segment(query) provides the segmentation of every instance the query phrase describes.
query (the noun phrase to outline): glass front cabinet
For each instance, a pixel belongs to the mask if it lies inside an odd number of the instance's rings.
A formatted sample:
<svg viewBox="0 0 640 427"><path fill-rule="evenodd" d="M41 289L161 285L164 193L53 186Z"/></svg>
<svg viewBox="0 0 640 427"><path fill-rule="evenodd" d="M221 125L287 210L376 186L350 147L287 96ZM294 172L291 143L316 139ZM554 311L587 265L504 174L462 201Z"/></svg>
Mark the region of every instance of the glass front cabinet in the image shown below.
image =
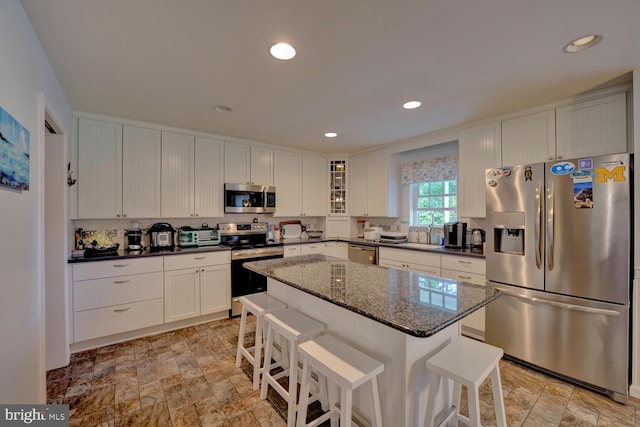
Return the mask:
<svg viewBox="0 0 640 427"><path fill-rule="evenodd" d="M343 159L329 159L329 181L330 189L329 193L330 197L329 216L347 216L347 160Z"/></svg>

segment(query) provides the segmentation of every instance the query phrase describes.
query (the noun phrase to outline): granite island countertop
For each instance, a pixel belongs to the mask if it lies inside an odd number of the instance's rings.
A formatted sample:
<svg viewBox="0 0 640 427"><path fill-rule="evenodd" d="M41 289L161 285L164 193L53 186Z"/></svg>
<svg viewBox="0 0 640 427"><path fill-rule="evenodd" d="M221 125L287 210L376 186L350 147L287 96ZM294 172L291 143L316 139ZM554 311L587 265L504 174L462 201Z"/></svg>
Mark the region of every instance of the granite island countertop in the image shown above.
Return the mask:
<svg viewBox="0 0 640 427"><path fill-rule="evenodd" d="M244 264L245 268L293 287L401 331L417 337L428 337L456 322L502 295L490 285L486 287L424 274L352 262L339 258L316 254L296 257L248 262Z"/></svg>

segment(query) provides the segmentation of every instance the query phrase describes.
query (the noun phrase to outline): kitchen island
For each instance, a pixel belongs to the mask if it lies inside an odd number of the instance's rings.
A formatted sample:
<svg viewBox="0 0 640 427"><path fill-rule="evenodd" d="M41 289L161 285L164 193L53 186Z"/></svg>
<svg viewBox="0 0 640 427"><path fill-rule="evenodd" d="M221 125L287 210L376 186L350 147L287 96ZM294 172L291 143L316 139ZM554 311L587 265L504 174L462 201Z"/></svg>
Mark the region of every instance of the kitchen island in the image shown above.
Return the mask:
<svg viewBox="0 0 640 427"><path fill-rule="evenodd" d="M446 345L454 337L460 334L459 320L499 297L500 293L492 288L458 282L454 280L422 274L351 262L323 255L309 255L297 257L245 263L246 268L269 277L267 293L303 313L324 323L329 331L339 334L353 345L385 363L385 369L379 378L384 426L424 426L424 420L429 376L425 368L426 360ZM368 419L370 389L368 385L353 394L355 413ZM436 403L443 409L445 396L440 396Z"/></svg>

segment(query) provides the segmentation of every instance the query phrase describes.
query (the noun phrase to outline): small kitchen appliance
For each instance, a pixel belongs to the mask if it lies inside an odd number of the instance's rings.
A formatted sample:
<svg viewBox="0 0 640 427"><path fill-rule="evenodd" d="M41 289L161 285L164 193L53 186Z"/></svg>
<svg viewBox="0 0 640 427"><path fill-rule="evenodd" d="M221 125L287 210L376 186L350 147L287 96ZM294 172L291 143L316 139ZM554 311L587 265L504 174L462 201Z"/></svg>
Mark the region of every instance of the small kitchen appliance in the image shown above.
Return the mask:
<svg viewBox="0 0 640 427"><path fill-rule="evenodd" d="M445 243L444 247L453 248L461 248L465 247L466 241L466 232L467 224L463 222L456 221L444 224Z"/></svg>
<svg viewBox="0 0 640 427"><path fill-rule="evenodd" d="M147 233L149 236L149 245L152 250L165 249L174 248L174 236L175 230L170 224L166 223L157 223L152 225L149 229Z"/></svg>
<svg viewBox="0 0 640 427"><path fill-rule="evenodd" d="M470 243L472 248L482 248L485 241L485 234L484 230L475 228L477 229L472 229L471 232Z"/></svg>
<svg viewBox="0 0 640 427"><path fill-rule="evenodd" d="M220 244L220 236L218 228L208 228L207 224L203 224L203 228L197 229L188 226L178 229L178 246L183 247L191 247L214 246Z"/></svg>
<svg viewBox="0 0 640 427"><path fill-rule="evenodd" d="M127 251L139 251L143 249L142 242L142 231L139 229L126 230L127 240Z"/></svg>

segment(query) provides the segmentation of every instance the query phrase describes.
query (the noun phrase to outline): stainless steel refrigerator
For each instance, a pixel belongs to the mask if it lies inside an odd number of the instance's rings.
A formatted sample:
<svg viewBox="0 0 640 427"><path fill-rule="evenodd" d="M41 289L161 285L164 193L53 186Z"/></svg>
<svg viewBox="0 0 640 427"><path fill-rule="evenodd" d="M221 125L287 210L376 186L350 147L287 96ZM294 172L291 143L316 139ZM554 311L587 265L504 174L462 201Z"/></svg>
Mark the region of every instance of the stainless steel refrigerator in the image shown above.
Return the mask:
<svg viewBox="0 0 640 427"><path fill-rule="evenodd" d="M486 253L487 279L504 292L503 296L487 306L485 339L489 343L503 348L507 355L584 384L609 395L616 401L626 403L630 378L629 355L630 332L631 238L632 157L628 153L508 167L487 170L486 179L487 216Z"/></svg>

